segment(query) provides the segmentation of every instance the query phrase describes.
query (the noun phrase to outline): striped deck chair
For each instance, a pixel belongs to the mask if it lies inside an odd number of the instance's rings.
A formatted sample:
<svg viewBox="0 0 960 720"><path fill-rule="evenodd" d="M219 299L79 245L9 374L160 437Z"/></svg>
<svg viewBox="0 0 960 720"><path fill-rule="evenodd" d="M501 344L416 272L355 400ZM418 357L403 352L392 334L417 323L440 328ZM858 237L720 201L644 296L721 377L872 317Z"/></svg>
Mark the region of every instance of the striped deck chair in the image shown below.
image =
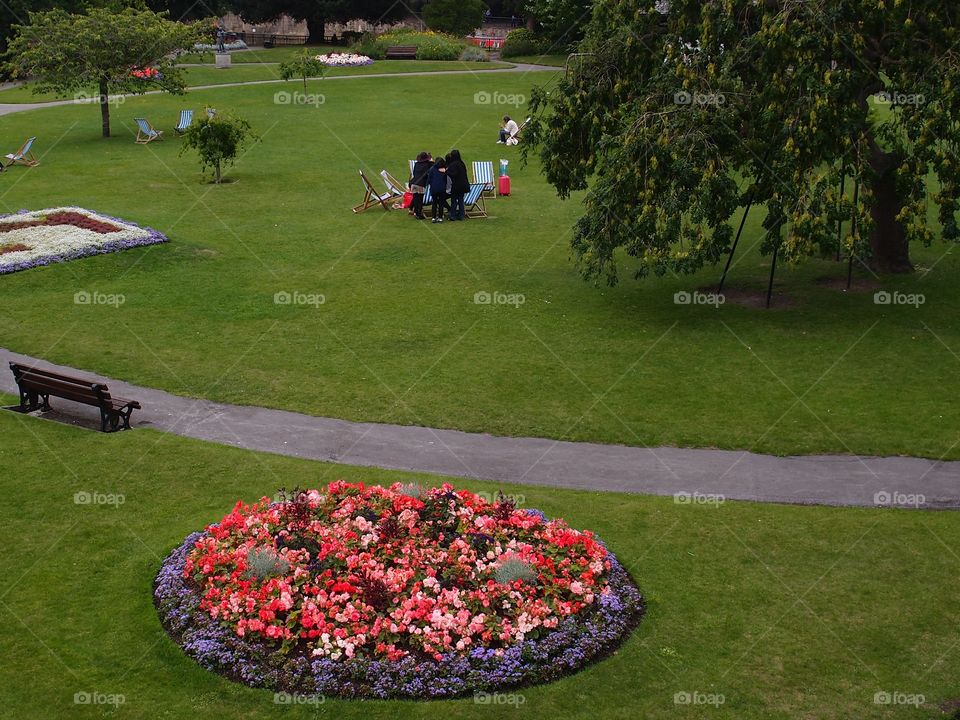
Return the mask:
<svg viewBox="0 0 960 720"><path fill-rule="evenodd" d="M472 183L470 189L464 199L465 217L470 218L488 218L483 199L484 185L480 183Z"/></svg>
<svg viewBox="0 0 960 720"><path fill-rule="evenodd" d="M484 184L484 195L487 197L496 198L496 184L494 177L493 165L492 161L475 161L472 163L473 179L473 183Z"/></svg>
<svg viewBox="0 0 960 720"><path fill-rule="evenodd" d="M409 176L412 178L416 161L417 160L410 160L408 161L409 167Z"/></svg>
<svg viewBox="0 0 960 720"><path fill-rule="evenodd" d="M192 124L193 120L193 109L181 110L179 121L175 129L176 135L183 135Z"/></svg>
<svg viewBox="0 0 960 720"><path fill-rule="evenodd" d="M361 204L356 206L352 209L354 213L360 213L379 203L387 212L392 208L389 202L394 196L389 192L381 194L377 192L361 169L359 174L365 188L365 193L364 198Z"/></svg>
<svg viewBox="0 0 960 720"><path fill-rule="evenodd" d="M385 170L381 170L380 174L388 190L392 195L402 197L406 191L406 183L401 183L397 180Z"/></svg>
<svg viewBox="0 0 960 720"><path fill-rule="evenodd" d="M138 126L138 132L134 143L141 144L147 144L152 141L158 139L162 139L163 132L157 130L144 118L134 118Z"/></svg>
<svg viewBox="0 0 960 720"><path fill-rule="evenodd" d="M7 165L22 164L31 167L38 165L39 161L34 156L31 151L32 145L37 137L31 137L23 144L19 150L14 153L6 154L4 158L8 161Z"/></svg>

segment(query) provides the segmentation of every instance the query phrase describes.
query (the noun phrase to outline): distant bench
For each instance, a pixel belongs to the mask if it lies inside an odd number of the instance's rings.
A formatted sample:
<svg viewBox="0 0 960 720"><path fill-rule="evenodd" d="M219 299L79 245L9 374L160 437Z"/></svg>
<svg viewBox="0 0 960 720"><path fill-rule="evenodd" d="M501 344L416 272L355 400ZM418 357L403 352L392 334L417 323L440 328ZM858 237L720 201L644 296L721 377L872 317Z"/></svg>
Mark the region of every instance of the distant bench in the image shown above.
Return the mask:
<svg viewBox="0 0 960 720"><path fill-rule="evenodd" d="M101 415L101 430L106 433L122 429L130 429L129 420L133 410L142 408L139 402L111 396L107 386L99 382L68 376L12 362L10 366L20 391L20 412L30 412L38 409L46 411L50 410L49 397L54 396L91 406L99 407Z"/></svg>
<svg viewBox="0 0 960 720"><path fill-rule="evenodd" d="M385 57L387 59L408 59L415 60L417 57L417 46L391 46L386 50Z"/></svg>

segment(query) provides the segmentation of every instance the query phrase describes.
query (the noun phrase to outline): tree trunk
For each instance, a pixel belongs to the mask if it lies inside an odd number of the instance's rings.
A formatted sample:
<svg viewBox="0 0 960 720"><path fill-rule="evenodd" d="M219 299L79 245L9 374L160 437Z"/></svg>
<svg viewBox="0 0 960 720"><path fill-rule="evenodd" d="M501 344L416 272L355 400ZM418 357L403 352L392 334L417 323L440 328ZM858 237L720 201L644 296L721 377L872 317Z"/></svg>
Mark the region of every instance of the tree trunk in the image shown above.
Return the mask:
<svg viewBox="0 0 960 720"><path fill-rule="evenodd" d="M324 42L325 28L325 18L321 16L316 17L310 17L306 18L308 30L308 35L307 44L321 44Z"/></svg>
<svg viewBox="0 0 960 720"><path fill-rule="evenodd" d="M875 143L871 143L870 165L876 176L872 179L873 205L870 210L874 225L873 233L870 239L873 252L872 264L877 271L885 273L908 273L914 270L909 254L908 242L903 224L896 218L904 206L904 201L897 187L897 171L903 159L899 154L884 151Z"/></svg>
<svg viewBox="0 0 960 720"><path fill-rule="evenodd" d="M105 139L110 137L109 97L108 96L108 85L106 79L101 79L99 83L99 100L101 112L102 128L102 135Z"/></svg>

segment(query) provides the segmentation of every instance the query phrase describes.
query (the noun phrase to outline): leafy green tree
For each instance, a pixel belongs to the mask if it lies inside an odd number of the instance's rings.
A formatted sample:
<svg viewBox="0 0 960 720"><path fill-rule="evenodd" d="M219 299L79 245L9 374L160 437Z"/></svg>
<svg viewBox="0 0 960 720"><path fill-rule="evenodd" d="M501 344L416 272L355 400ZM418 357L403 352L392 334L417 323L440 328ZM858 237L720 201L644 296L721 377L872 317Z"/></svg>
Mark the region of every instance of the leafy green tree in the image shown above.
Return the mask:
<svg viewBox="0 0 960 720"><path fill-rule="evenodd" d="M944 240L958 240L957 212L960 193L960 55L956 51L960 7L933 0L882 3L875 0L725 0L721 2L599 0L581 50L590 54L549 93L540 87L532 95L533 121L524 140L537 143L547 178L565 198L571 191L590 188L571 243L584 276L617 282L617 260L628 262L636 275L690 272L719 261L731 246L733 217L747 203L766 204L762 250L792 261L841 250L885 272L910 272L909 241L931 242L935 234L927 210L936 208ZM840 238L836 223L846 219L851 230ZM847 179L845 195L840 194L841 175Z"/></svg>
<svg viewBox="0 0 960 720"><path fill-rule="evenodd" d="M29 14L29 24L15 26L15 35L7 51L7 68L13 77L32 80L34 92L54 92L65 95L95 87L99 95L103 137L110 137L109 99L111 95L122 93L142 93L149 89L160 89L175 93L182 92L184 85L182 71L175 66L171 53L191 47L197 38L197 29L167 19L151 11L128 8L119 12L101 8L88 10L87 14L70 14L61 9ZM157 70L147 81L131 75L132 70L148 67Z"/></svg>
<svg viewBox="0 0 960 720"><path fill-rule="evenodd" d="M301 77L305 93L307 90L307 78L323 78L327 68L325 64L316 59L316 51L304 50L289 61L281 63L279 69L281 78L288 80Z"/></svg>
<svg viewBox="0 0 960 720"><path fill-rule="evenodd" d="M226 112L209 113L198 121L193 123L184 134L180 155L191 149L199 154L202 173L212 169L214 184L220 184L223 180L223 168L232 165L239 154L250 142L256 142L258 138L247 121Z"/></svg>
<svg viewBox="0 0 960 720"><path fill-rule="evenodd" d="M470 34L482 25L484 16L487 6L483 0L428 0L422 11L422 16L427 25L431 29L460 37Z"/></svg>
<svg viewBox="0 0 960 720"><path fill-rule="evenodd" d="M568 49L583 38L585 29L589 22L595 0L530 0L527 5L527 10L536 20L542 32L553 46L555 52L560 52Z"/></svg>

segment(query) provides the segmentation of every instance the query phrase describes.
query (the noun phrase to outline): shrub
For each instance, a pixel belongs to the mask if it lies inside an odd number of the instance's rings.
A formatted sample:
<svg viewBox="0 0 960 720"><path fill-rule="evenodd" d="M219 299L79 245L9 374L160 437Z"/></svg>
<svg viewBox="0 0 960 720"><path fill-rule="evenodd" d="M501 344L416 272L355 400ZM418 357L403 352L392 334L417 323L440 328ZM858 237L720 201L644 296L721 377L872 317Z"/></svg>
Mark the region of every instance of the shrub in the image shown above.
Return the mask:
<svg viewBox="0 0 960 720"><path fill-rule="evenodd" d="M393 46L417 46L417 60L431 60L450 61L457 60L468 45L464 40L441 33L412 31L403 29L389 31L379 36L365 36L353 50L358 53L366 55L374 59L384 59L387 48Z"/></svg>
<svg viewBox="0 0 960 720"><path fill-rule="evenodd" d="M543 48L543 42L530 30L526 28L518 28L509 32L505 39L502 49L502 57L510 57L539 54Z"/></svg>
<svg viewBox="0 0 960 720"><path fill-rule="evenodd" d="M494 571L494 575L496 582L503 584L508 584L518 580L530 584L534 583L537 578L537 573L535 569L531 564L516 558L510 558L499 563Z"/></svg>
<svg viewBox="0 0 960 720"><path fill-rule="evenodd" d="M200 157L201 170L206 171L209 167L213 172L213 181L218 184L222 182L222 171L224 166L232 164L247 142L258 139L246 120L213 111L191 125L184 135L184 140L180 154L189 149L196 150Z"/></svg>
<svg viewBox="0 0 960 720"><path fill-rule="evenodd" d="M244 576L248 579L262 581L271 577L285 575L290 569L289 563L280 556L272 547L250 549L247 555L247 562L248 566Z"/></svg>
<svg viewBox="0 0 960 720"><path fill-rule="evenodd" d="M490 59L488 54L482 49L472 45L465 48L461 54L459 60L467 62L486 62Z"/></svg>
<svg viewBox="0 0 960 720"><path fill-rule="evenodd" d="M301 79L303 83L305 93L307 89L307 79L314 77L323 77L327 66L322 62L318 60L316 55L306 49L289 61L280 64L279 70L281 78L288 80L295 78Z"/></svg>

